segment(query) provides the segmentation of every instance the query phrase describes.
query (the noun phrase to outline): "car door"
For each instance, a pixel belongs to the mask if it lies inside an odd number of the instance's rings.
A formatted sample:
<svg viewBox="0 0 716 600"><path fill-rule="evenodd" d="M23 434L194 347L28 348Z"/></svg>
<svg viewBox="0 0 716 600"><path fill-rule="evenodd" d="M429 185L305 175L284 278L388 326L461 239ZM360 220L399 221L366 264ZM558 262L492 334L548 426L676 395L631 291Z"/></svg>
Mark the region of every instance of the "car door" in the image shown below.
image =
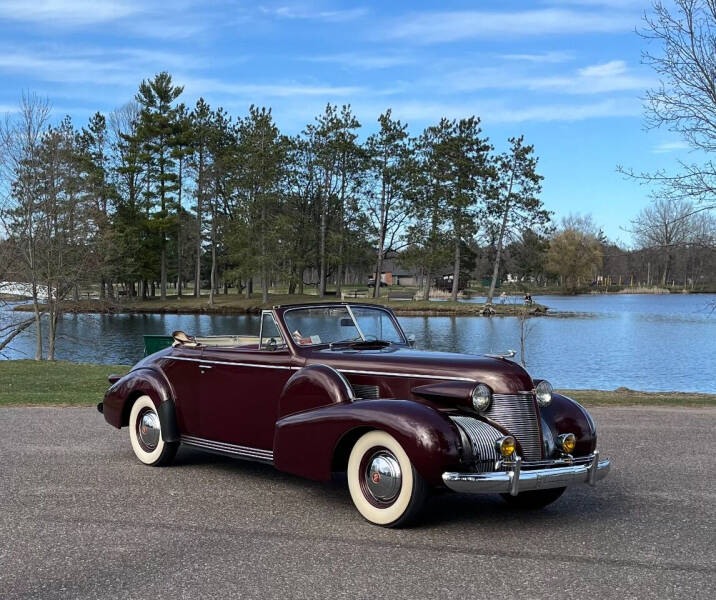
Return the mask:
<svg viewBox="0 0 716 600"><path fill-rule="evenodd" d="M262 316L259 344L254 347L205 347L199 364L200 408L200 436L208 440L257 449L272 450L275 424L280 393L292 372L292 355L277 326L270 311L265 311Z"/></svg>
<svg viewBox="0 0 716 600"><path fill-rule="evenodd" d="M162 359L162 368L173 389L178 428L183 434L192 435L199 435L200 425L200 416L199 411L200 403L199 392L200 371L199 367L202 352L201 348L185 347L180 346L173 349L171 354Z"/></svg>

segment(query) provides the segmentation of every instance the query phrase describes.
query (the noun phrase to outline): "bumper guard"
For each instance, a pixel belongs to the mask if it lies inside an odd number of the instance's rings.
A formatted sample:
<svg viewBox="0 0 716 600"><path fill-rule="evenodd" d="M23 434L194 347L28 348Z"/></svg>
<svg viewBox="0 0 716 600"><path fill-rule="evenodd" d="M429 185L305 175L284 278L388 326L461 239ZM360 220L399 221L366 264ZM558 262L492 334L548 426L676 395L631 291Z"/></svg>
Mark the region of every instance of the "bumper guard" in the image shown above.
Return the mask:
<svg viewBox="0 0 716 600"><path fill-rule="evenodd" d="M444 472L442 476L443 481L448 488L455 491L465 493L507 493L514 496L521 492L560 487L565 487L573 484L584 483L594 486L597 481L603 479L607 474L610 468L610 460L599 461L599 452L595 451L591 457L591 461L587 464L531 470L522 470L522 458L516 457L511 470L502 472L474 473Z"/></svg>

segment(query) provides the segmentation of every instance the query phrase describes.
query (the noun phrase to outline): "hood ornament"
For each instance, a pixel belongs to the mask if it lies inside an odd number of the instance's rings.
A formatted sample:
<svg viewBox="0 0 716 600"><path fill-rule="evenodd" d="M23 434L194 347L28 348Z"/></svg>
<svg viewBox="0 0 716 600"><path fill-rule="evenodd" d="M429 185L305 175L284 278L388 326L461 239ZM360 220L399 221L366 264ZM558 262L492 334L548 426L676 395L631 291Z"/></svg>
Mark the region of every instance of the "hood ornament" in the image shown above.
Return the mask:
<svg viewBox="0 0 716 600"><path fill-rule="evenodd" d="M508 350L507 352L503 353L486 354L484 355L491 358L500 359L507 359L512 358L516 355L516 351L514 350Z"/></svg>

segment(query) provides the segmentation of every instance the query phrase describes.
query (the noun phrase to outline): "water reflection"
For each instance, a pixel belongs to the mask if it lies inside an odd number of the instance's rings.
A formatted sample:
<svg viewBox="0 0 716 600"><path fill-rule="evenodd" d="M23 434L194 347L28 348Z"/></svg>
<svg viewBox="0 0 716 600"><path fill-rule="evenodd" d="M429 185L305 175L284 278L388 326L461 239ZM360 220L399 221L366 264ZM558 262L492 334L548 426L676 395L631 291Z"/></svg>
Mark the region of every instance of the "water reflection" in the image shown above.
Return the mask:
<svg viewBox="0 0 716 600"><path fill-rule="evenodd" d="M529 319L525 358L529 370L534 376L547 378L560 387L613 389L620 386L642 390L663 391L674 390L716 393L716 317L709 308L709 303L716 303L716 295L674 295L664 296L585 296L567 297L547 296L534 298L562 316ZM142 357L142 334L166 334L178 329L199 335L214 335L223 333L252 334L258 332L259 318L253 315L66 315L61 321L57 358L75 361L130 364ZM520 350L520 321L515 318L404 316L398 319L406 332L415 334L418 348L481 354ZM31 329L5 351L6 358L30 358L34 356L34 339ZM16 316L0 308L0 326Z"/></svg>

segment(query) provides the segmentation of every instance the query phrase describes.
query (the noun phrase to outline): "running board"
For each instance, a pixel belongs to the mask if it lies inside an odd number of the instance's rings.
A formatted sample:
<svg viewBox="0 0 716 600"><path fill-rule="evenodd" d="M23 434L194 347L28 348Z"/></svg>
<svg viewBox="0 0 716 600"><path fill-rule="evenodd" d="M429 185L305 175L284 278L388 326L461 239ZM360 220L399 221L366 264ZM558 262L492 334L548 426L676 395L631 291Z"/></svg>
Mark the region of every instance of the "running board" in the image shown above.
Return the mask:
<svg viewBox="0 0 716 600"><path fill-rule="evenodd" d="M273 464L273 452L271 451L210 440L193 436L182 435L180 438L181 443L210 452L227 456L266 463Z"/></svg>

